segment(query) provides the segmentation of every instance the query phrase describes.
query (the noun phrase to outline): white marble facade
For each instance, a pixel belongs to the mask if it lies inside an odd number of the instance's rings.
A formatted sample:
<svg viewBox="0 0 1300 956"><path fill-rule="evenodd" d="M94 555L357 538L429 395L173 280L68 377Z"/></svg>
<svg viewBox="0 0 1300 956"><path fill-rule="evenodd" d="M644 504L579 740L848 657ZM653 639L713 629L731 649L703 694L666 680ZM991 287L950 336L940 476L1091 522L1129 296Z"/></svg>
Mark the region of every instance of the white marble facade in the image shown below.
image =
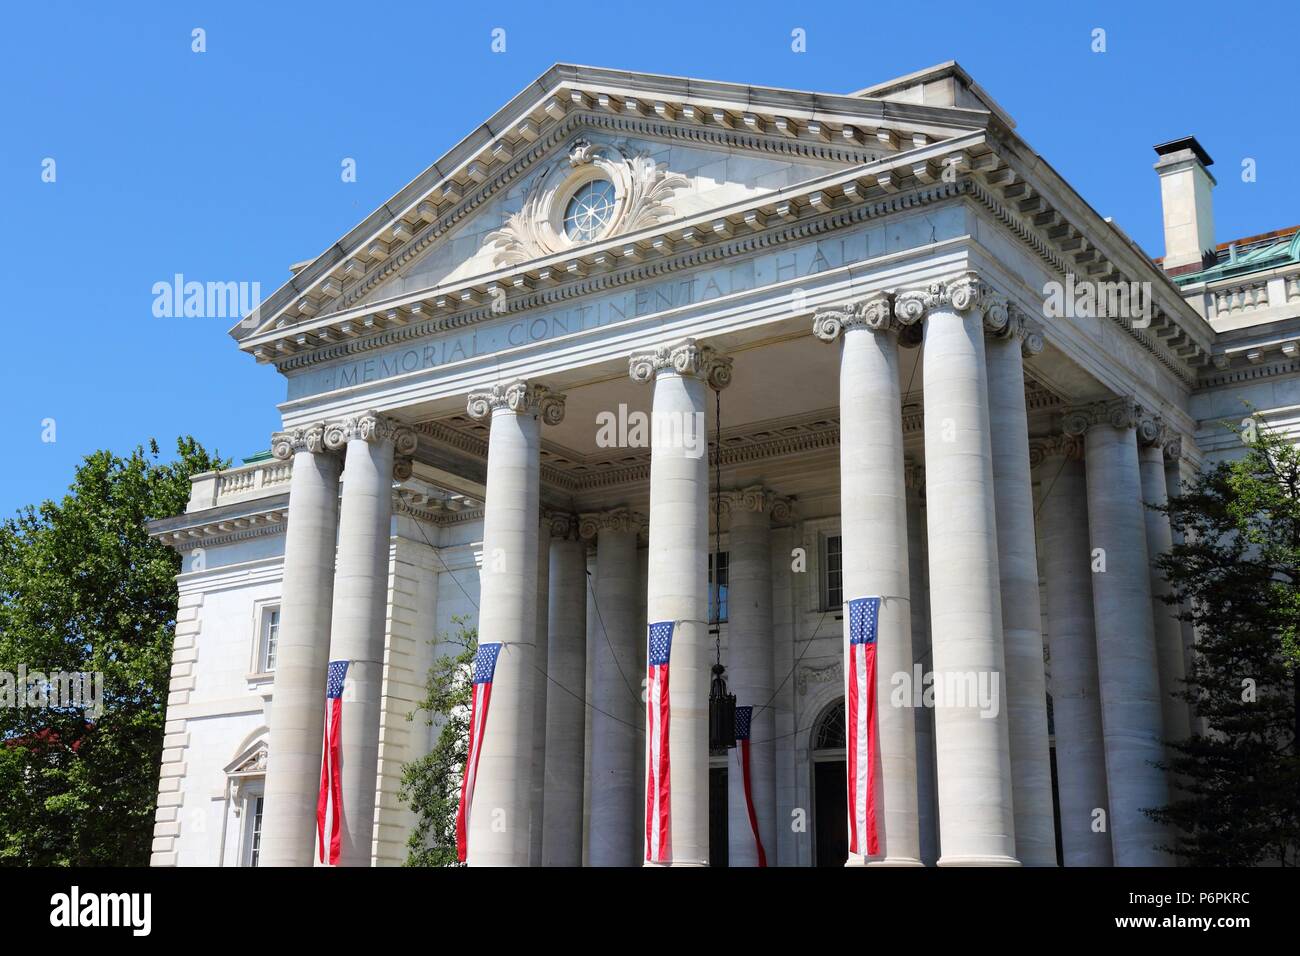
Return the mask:
<svg viewBox="0 0 1300 956"><path fill-rule="evenodd" d="M400 865L412 819L396 795L403 764L428 750L433 732L409 715L443 636L463 617L508 646L499 663L475 804L503 810L504 828L474 816L470 864L637 865L643 860L646 625L679 621L673 660L673 864L757 863L734 754L710 756L703 713L714 638L708 631L710 553L722 550L730 576L720 639L730 685L754 707L754 797L768 865L1057 865L1166 864L1141 808L1162 800L1169 784L1151 765L1167 732L1191 719L1167 698L1193 641L1153 600L1147 562L1170 532L1145 519L1143 504L1234 449L1219 424L1249 400L1288 431L1297 428L1300 254L1256 281L1205 244L1210 160L1193 140L1163 146L1157 172L1173 203L1168 274L1093 210L1019 138L1009 117L954 63L845 95L809 94L557 65L317 259L232 332L242 350L286 376L286 398L271 454L196 480L188 510L151 528L184 556L154 844L154 865L312 865L326 661L350 659L344 756L344 865ZM843 600L881 593L881 853L850 859L844 847ZM1145 313L1044 309L1046 289L1067 282L1144 284ZM639 441L626 427L649 411L714 428L721 407L721 482L701 444ZM900 681L970 674L990 706L892 706ZM584 186L599 208L585 233L565 221ZM1090 573L1093 549L1107 549L1110 571Z"/></svg>

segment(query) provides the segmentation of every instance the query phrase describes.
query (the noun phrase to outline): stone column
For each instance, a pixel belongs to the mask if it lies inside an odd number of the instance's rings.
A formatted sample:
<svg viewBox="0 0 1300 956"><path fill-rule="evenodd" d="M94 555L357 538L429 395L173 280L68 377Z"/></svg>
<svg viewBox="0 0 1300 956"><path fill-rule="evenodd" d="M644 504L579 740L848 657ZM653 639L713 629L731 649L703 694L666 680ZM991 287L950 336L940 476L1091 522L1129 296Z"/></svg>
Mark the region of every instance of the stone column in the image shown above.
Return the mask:
<svg viewBox="0 0 1300 956"><path fill-rule="evenodd" d="M1181 436L1166 445L1166 464L1165 468L1167 499L1178 497L1183 493L1185 484L1191 481L1195 473L1194 467L1183 459ZM1179 620L1182 633L1184 675L1191 675L1196 642L1196 631L1192 622ZM1205 734L1204 724L1198 717L1193 704L1188 701L1185 705L1188 712L1188 725L1193 732ZM1175 544L1183 544L1184 536L1181 529L1171 524L1172 539ZM1187 611L1186 605L1179 605L1179 611Z"/></svg>
<svg viewBox="0 0 1300 956"><path fill-rule="evenodd" d="M800 839L807 840L807 831L797 832L793 825L797 809L804 809L797 796L796 769L795 667L794 637L798 617L799 595L796 589L803 586L806 575L794 573L796 529L785 522L778 522L771 534L770 562L773 587L772 603L773 617L773 671L778 683L772 707L774 713L777 841L775 851L769 851L768 866L797 866Z"/></svg>
<svg viewBox="0 0 1300 956"><path fill-rule="evenodd" d="M325 449L323 423L273 435L272 450L276 459L293 462L283 568L280 628L273 704L271 710L260 866L310 866L314 858L317 796L320 782L325 702L338 515L340 459Z"/></svg>
<svg viewBox="0 0 1300 956"><path fill-rule="evenodd" d="M1171 859L1156 847L1168 842L1167 830L1149 819L1142 809L1164 806L1169 801L1165 774L1153 765L1163 759L1161 702L1136 433L1139 407L1128 398L1068 409L1063 420L1067 434L1086 435L1085 450L1089 529L1093 568L1092 585L1113 855L1116 866L1167 866Z"/></svg>
<svg viewBox="0 0 1300 956"><path fill-rule="evenodd" d="M340 866L369 866L371 862L382 693L395 454L413 454L417 439L410 429L385 416L370 411L326 426L325 445L345 452L329 661L348 661L340 737L341 798L341 841Z"/></svg>
<svg viewBox="0 0 1300 956"><path fill-rule="evenodd" d="M671 768L670 836L657 861L672 866L709 864L709 768L708 703L710 672L708 622L708 447L706 429L706 388L720 389L730 383L731 361L689 339L630 357L629 372L634 382L653 382L647 616L651 623L674 622L670 662L671 715L669 733ZM654 810L647 809L647 825Z"/></svg>
<svg viewBox="0 0 1300 956"><path fill-rule="evenodd" d="M574 867L582 864L586 646L586 544L577 538L577 521L574 515L553 513L549 528L548 673L551 683L546 700L545 788L542 865Z"/></svg>
<svg viewBox="0 0 1300 956"><path fill-rule="evenodd" d="M549 686L547 671L549 653L548 641L550 539L550 515L543 515L539 533L537 596L537 625L534 664L535 679L533 721L534 726L530 815L530 866L542 866L545 782L546 717Z"/></svg>
<svg viewBox="0 0 1300 956"><path fill-rule="evenodd" d="M1168 515L1156 509L1167 505L1166 448L1177 458L1181 442L1158 417L1146 417L1138 425L1139 462L1144 510L1156 652L1160 682L1163 735L1165 741L1184 741L1191 735L1187 701L1178 696L1185 691L1184 637L1177 606L1166 603L1164 599L1172 590L1155 562L1157 557L1170 551L1173 545L1172 531ZM1176 756L1176 752L1166 745L1166 762Z"/></svg>
<svg viewBox="0 0 1300 956"><path fill-rule="evenodd" d="M484 734L468 835L468 862L472 865L528 865L530 854L531 770L533 755L534 714L540 473L540 420L557 425L564 417L563 397L540 385L514 380L468 396L468 412L473 419L491 418L483 526L483 561L480 579L479 643L502 643L496 665L491 703Z"/></svg>
<svg viewBox="0 0 1300 956"><path fill-rule="evenodd" d="M1020 310L992 297L985 311L988 393L996 514L1006 686L1017 858L1025 866L1057 866L1040 596L1023 358L1043 351L1042 334Z"/></svg>
<svg viewBox="0 0 1300 956"><path fill-rule="evenodd" d="M912 613L911 617L913 662L911 688L924 687L924 674L932 669L928 611L925 504L924 499L924 467L909 461L905 466L909 572ZM916 762L919 842L921 863L934 866L940 854L933 708L922 706L915 710Z"/></svg>
<svg viewBox="0 0 1300 956"><path fill-rule="evenodd" d="M592 665L590 866L635 866L642 856L635 823L641 817L638 808L642 784L636 776L636 748L641 740L636 728L644 718L641 705L642 676L635 660L641 631L636 591L638 582L637 537L642 518L625 508L580 515L580 533L585 540L596 539L596 620Z"/></svg>
<svg viewBox="0 0 1300 956"><path fill-rule="evenodd" d="M895 674L912 674L911 614L897 329L916 320L911 314L894 315L890 295L879 291L842 308L819 311L814 318L814 335L829 342L843 336L840 365L840 480L844 602L875 595L881 598L877 635L876 666L879 760L875 769L879 852L871 857L850 855L849 865L873 862L894 865L920 865L916 777L914 708L892 705ZM850 619L845 613L843 646L847 689Z"/></svg>
<svg viewBox="0 0 1300 956"><path fill-rule="evenodd" d="M750 740L750 788L765 866L774 866L776 849L776 807L773 632L770 517L775 511L779 520L788 520L790 503L759 485L723 494L723 509L730 517L727 609L728 650L727 673L730 691L735 694L738 706L753 706ZM759 866L758 848L747 810L739 746L728 755L728 864L732 867Z"/></svg>
<svg viewBox="0 0 1300 956"><path fill-rule="evenodd" d="M1109 831L1105 757L1098 680L1086 490L1081 440L1068 435L1035 442L1042 460L1039 469L1043 497L1041 506L1047 609L1047 629L1051 659L1051 682L1057 762L1057 776L1063 861L1065 866L1111 866L1113 861Z"/></svg>
<svg viewBox="0 0 1300 956"><path fill-rule="evenodd" d="M925 316L923 361L926 481L932 650L934 664L936 742L942 854L938 865L1017 865L1006 700L995 499L981 298L988 293L972 273L953 281L899 294L895 313L910 322Z"/></svg>

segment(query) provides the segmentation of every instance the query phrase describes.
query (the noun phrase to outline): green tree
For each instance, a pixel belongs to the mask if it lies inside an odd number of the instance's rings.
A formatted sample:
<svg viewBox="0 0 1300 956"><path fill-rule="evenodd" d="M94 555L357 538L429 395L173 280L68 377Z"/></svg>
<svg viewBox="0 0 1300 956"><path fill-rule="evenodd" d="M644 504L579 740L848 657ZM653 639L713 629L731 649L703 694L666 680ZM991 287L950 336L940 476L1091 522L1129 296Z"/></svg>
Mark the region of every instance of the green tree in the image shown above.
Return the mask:
<svg viewBox="0 0 1300 956"><path fill-rule="evenodd" d="M191 438L177 440L178 459L160 463L156 441L124 458L103 450L85 457L65 498L23 509L0 525L0 672L97 672L103 675L102 713L92 716L80 707L0 707L0 864L57 866L146 865L149 860L177 601L178 553L148 537L144 522L182 512L189 497L190 476L222 465ZM37 692L12 683L11 692Z"/></svg>
<svg viewBox="0 0 1300 956"><path fill-rule="evenodd" d="M409 803L417 816L417 822L408 841L408 856L405 866L457 866L456 821L463 771L467 757L471 693L471 666L477 647L477 632L462 618L453 618L456 632L441 639L447 650L436 659L429 672L426 684L426 694L408 720L424 711L426 726L439 725L438 739L428 754L404 766L399 796Z"/></svg>
<svg viewBox="0 0 1300 956"><path fill-rule="evenodd" d="M1296 678L1300 624L1300 449L1253 414L1236 430L1244 443L1244 455L1201 472L1165 509L1185 539L1157 561L1183 610L1182 616L1197 628L1196 650L1183 696L1205 720L1205 731L1173 744L1172 769L1184 780L1184 795L1150 815L1182 831L1175 852L1194 865L1244 866L1270 862L1282 865L1300 864L1300 702Z"/></svg>

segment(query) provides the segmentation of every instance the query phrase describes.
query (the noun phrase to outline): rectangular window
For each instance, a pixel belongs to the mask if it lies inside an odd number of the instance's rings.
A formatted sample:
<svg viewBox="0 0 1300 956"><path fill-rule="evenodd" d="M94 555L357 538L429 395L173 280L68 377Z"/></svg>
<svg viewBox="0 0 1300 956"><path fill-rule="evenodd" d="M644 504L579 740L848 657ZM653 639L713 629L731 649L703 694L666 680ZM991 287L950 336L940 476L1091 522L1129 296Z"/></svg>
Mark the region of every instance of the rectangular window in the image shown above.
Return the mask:
<svg viewBox="0 0 1300 956"><path fill-rule="evenodd" d="M280 610L278 606L272 606L263 609L259 645L258 668L261 673L269 673L275 670L278 639L278 632L280 624Z"/></svg>
<svg viewBox="0 0 1300 956"><path fill-rule="evenodd" d="M711 623L720 623L728 620L728 582L729 552L720 552L709 554L709 618ZM718 605L720 603L720 614L715 606L714 584L715 578L715 569L717 576Z"/></svg>
<svg viewBox="0 0 1300 956"><path fill-rule="evenodd" d="M250 801L252 814L249 820L249 832L248 847L246 859L246 865L252 867L258 867L260 852L260 839L263 815L264 797L259 794Z"/></svg>
<svg viewBox="0 0 1300 956"><path fill-rule="evenodd" d="M825 608L828 610L842 607L843 599L842 537L838 535L825 537L825 565L824 580Z"/></svg>

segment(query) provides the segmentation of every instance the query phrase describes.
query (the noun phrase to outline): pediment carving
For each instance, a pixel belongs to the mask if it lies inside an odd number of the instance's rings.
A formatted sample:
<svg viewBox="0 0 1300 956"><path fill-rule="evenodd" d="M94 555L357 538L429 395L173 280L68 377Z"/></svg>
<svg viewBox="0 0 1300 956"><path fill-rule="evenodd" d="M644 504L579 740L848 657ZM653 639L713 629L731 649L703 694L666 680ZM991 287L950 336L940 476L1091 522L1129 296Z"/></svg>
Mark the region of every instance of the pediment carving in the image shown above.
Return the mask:
<svg viewBox="0 0 1300 956"><path fill-rule="evenodd" d="M658 224L673 214L668 203L676 191L689 185L685 177L668 171L667 164L657 162L645 151L633 151L624 140L602 145L581 137L572 143L567 155L545 166L534 180L519 211L508 216L505 225L487 236L488 243L495 246L494 261L497 266L510 266L562 252L581 244L570 239L562 226L567 204L577 189L594 180L607 179L614 186L614 208L608 223L595 239L602 239Z"/></svg>

